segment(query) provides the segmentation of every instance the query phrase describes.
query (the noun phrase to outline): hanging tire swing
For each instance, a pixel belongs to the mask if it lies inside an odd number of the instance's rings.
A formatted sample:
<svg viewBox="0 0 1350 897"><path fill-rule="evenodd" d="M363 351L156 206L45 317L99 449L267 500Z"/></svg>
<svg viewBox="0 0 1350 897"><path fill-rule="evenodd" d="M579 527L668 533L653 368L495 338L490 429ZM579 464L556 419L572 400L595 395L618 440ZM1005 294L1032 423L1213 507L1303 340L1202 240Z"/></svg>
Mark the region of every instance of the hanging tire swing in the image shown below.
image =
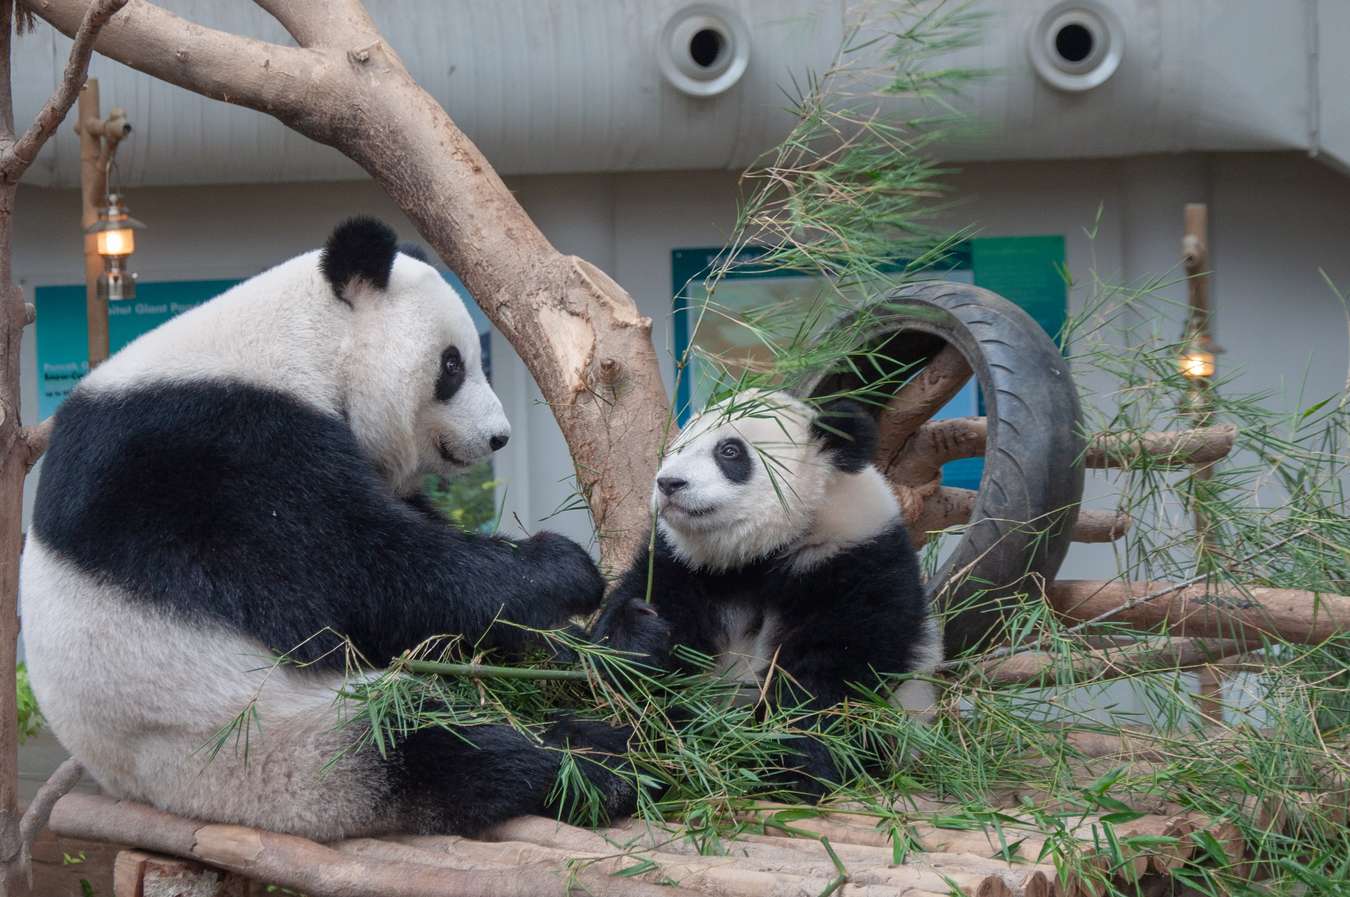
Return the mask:
<svg viewBox="0 0 1350 897"><path fill-rule="evenodd" d="M813 398L868 389L894 401L872 405L884 429L878 463L901 495L908 523L922 523L924 503L949 499L957 490L939 490L936 466L929 482L909 481L915 465L904 463L905 453L917 450L923 417L908 411L897 425L895 409L923 387L926 368L936 360L959 371L941 390L943 403L965 383L963 366L946 347L957 352L976 380L984 403L984 467L964 531L928 584L929 595L945 618L944 636L949 657L985 644L1013 605L1027 600L1055 576L1068 550L1082 494L1084 445L1078 396L1066 360L1055 343L1025 311L997 294L972 285L947 282L923 282L903 286L835 322L833 329L843 332L857 347L845 362L807 382L798 392Z"/></svg>

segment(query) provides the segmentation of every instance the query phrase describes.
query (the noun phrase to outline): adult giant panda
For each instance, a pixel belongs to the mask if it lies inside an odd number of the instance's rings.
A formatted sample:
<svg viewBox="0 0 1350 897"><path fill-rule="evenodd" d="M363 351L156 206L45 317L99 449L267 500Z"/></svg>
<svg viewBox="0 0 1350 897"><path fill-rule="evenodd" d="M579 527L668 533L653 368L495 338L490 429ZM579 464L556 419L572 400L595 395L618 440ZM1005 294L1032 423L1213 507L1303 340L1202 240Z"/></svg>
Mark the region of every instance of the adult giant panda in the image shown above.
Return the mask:
<svg viewBox="0 0 1350 897"><path fill-rule="evenodd" d="M778 669L775 692L784 700L820 711L842 702L858 686L876 688L881 674L931 673L942 659L941 637L920 580L919 566L894 495L871 459L878 440L877 424L858 403L839 399L814 408L781 392L754 391L741 394L695 418L675 441L658 471L651 499L657 516L654 551L641 553L618 583L591 632L598 641L641 656L654 665L691 667L670 650L679 644L716 659L717 671L741 684L743 694L758 696L771 661ZM795 739L794 769L784 783L814 797L840 778L828 751L818 740ZM929 682L913 677L896 686L891 701L922 718L932 714L935 696Z"/></svg>
<svg viewBox="0 0 1350 897"><path fill-rule="evenodd" d="M357 730L339 727L333 701L346 664L337 632L375 666L434 635L449 634L512 653L527 646L527 634L494 618L543 629L598 608L605 584L585 550L559 535L543 532L518 542L463 534L435 517L416 495L426 473L454 475L506 443L509 426L482 370L478 334L461 300L430 265L398 250L395 233L374 219L358 218L337 227L324 248L285 262L142 336L88 375L59 408L22 565L23 632L34 691L55 735L108 792L195 818L245 824L327 840L391 830L470 834L511 815L548 812L563 740L601 756L623 752L624 733L582 722L560 724L539 744L505 726L416 730L383 757L374 749L352 749ZM202 749L225 723L257 700L248 754L227 747L211 760ZM582 762L614 815L631 811L635 796L627 781L600 764ZM271 651L303 664L272 667Z"/></svg>

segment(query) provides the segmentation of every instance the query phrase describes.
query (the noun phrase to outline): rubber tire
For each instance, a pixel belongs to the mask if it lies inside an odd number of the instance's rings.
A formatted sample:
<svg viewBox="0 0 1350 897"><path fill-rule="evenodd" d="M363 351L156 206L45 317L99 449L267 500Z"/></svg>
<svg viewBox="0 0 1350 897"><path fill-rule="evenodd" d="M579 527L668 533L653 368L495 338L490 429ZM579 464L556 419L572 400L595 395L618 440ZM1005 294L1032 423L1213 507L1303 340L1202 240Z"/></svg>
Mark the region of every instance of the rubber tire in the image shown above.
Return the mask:
<svg viewBox="0 0 1350 897"><path fill-rule="evenodd" d="M1083 489L1081 413L1077 391L1064 356L1043 329L1019 307L991 291L965 284L937 281L905 285L839 321L833 326L858 330L865 355L854 360L857 372L843 368L806 383L798 392L815 397L896 380L905 365L923 364L947 343L953 344L970 364L983 395L989 425L983 473L970 522L952 553L927 586L930 597L941 610L959 605L978 596L978 605L947 619L943 635L949 657L983 646L998 628L1011 600L1054 578L1069 547Z"/></svg>

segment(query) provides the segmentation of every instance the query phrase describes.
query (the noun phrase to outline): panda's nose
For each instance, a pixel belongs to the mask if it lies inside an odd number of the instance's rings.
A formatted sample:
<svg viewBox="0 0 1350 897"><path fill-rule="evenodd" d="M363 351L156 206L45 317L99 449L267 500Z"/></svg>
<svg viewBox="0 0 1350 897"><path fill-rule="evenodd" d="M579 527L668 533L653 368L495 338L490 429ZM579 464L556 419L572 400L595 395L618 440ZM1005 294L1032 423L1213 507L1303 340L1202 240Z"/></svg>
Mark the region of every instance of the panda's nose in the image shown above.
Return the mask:
<svg viewBox="0 0 1350 897"><path fill-rule="evenodd" d="M657 486L663 495L670 496L681 489L688 485L688 481L682 478L665 476L657 478Z"/></svg>
<svg viewBox="0 0 1350 897"><path fill-rule="evenodd" d="M498 451L506 445L509 439L509 433L503 433L492 436L488 442L492 451Z"/></svg>

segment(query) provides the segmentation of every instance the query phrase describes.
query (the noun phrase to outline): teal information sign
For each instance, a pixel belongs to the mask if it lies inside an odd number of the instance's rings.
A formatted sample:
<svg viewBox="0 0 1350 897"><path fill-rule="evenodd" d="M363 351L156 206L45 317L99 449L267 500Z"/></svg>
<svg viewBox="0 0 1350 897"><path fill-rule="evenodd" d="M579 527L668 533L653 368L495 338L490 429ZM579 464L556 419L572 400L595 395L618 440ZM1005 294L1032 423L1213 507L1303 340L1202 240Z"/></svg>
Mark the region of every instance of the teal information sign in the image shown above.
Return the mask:
<svg viewBox="0 0 1350 897"><path fill-rule="evenodd" d="M88 348L85 285L39 286L35 291L36 325L36 359L39 393L39 420L49 417L88 370ZM201 280L197 281L139 282L136 300L110 302L109 307L109 332L110 352L114 353L141 335L173 317L222 293L241 281L237 280ZM479 330L485 369L490 373L490 346L488 321L454 273L441 273L460 295Z"/></svg>
<svg viewBox="0 0 1350 897"><path fill-rule="evenodd" d="M88 370L88 341L85 285L38 287L35 292L36 322L36 351L39 397L39 418L49 417ZM109 334L110 352L115 352L139 336L180 313L224 292L239 280L203 280L138 284L136 300L109 302Z"/></svg>
<svg viewBox="0 0 1350 897"><path fill-rule="evenodd" d="M754 328L746 327L737 316L737 312L756 312L772 307L800 308L803 317L825 292L818 278L803 273L755 269L753 249L744 257L747 263L730 272L718 286L715 311L709 313L702 279L721 252L718 248L675 249L672 254L675 358L683 358L690 347L696 348L679 383L676 404L682 424L705 401L717 384L718 370L703 357L753 360L766 350ZM924 274L930 278L972 283L1000 294L1028 312L1052 337L1058 337L1067 316L1067 287L1062 274L1065 256L1063 236L979 237L958 245L942 263ZM977 489L983 468L982 458L954 461L943 467L944 484ZM978 415L983 411L977 387L973 379L934 418Z"/></svg>

